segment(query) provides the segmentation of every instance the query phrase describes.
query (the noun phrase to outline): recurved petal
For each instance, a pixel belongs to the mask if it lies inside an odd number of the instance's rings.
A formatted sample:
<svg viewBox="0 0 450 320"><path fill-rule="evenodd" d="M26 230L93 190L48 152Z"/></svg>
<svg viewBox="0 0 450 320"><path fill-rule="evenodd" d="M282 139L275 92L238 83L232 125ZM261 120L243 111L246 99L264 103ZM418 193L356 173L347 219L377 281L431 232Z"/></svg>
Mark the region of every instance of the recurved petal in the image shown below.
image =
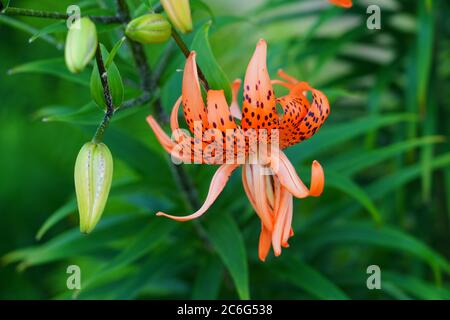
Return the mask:
<svg viewBox="0 0 450 320"><path fill-rule="evenodd" d="M281 187L281 200L280 205L277 212L275 212L276 219L272 236L272 244L274 251L275 255L278 256L281 254L281 246L283 242L283 233L289 209L290 209L290 202L292 202L292 195L288 191Z"/></svg>
<svg viewBox="0 0 450 320"><path fill-rule="evenodd" d="M313 100L309 109L307 113L304 117L299 124L296 129L295 143L309 138L317 132L320 128L327 118L330 112L330 108L328 100L326 96L320 91L313 88L310 88L312 95Z"/></svg>
<svg viewBox="0 0 450 320"><path fill-rule="evenodd" d="M288 247L288 240L293 234L292 226L293 210L293 200L291 195L289 203L289 206L287 210L287 214L285 220L282 237L282 246L284 247Z"/></svg>
<svg viewBox="0 0 450 320"><path fill-rule="evenodd" d="M195 51L192 51L187 60L185 65L182 86L182 101L185 118L191 132L194 132L194 124L197 122L202 125L205 131L208 127L208 123L205 105L202 97L200 85L197 72L196 55Z"/></svg>
<svg viewBox="0 0 450 320"><path fill-rule="evenodd" d="M270 166L277 176L282 186L288 190L293 195L298 198L304 198L309 196L309 191L297 174L294 168L289 160L282 150L278 150L277 154L273 155L271 159Z"/></svg>
<svg viewBox="0 0 450 320"><path fill-rule="evenodd" d="M261 231L259 240L258 255L260 260L264 262L270 250L271 240L271 235L270 231L266 228L262 222L261 223Z"/></svg>
<svg viewBox="0 0 450 320"><path fill-rule="evenodd" d="M306 97L302 94L295 94L291 93L278 99L278 101L282 108L284 113L281 119L279 128L280 132L280 137L281 149L297 142L296 135L298 135L296 128L305 116L310 106L309 102Z"/></svg>
<svg viewBox="0 0 450 320"><path fill-rule="evenodd" d="M177 221L188 221L199 217L205 213L214 202L217 198L224 188L232 172L240 165L236 164L222 164L218 169L214 175L212 180L210 186L207 198L201 208L196 212L190 215L186 216L175 216L160 212L155 215L159 216L164 216L173 219Z"/></svg>
<svg viewBox="0 0 450 320"><path fill-rule="evenodd" d="M170 116L170 120L171 130L174 131L178 129L179 129L178 117L179 107L181 103L182 99L182 97L179 97L179 98L174 105Z"/></svg>
<svg viewBox="0 0 450 320"><path fill-rule="evenodd" d="M169 154L172 151L175 146L175 144L159 125L152 115L147 116L147 121L157 138L160 143Z"/></svg>
<svg viewBox="0 0 450 320"><path fill-rule="evenodd" d="M310 193L311 196L320 196L323 191L324 187L324 172L322 167L318 161L314 160L312 164L311 178Z"/></svg>
<svg viewBox="0 0 450 320"><path fill-rule="evenodd" d="M147 117L147 121L154 133L156 137L165 150L175 158L182 162L189 163L191 162L191 157L190 153L180 153L180 148L188 151L191 147L182 148L175 143L164 131L159 125L155 119L151 115Z"/></svg>

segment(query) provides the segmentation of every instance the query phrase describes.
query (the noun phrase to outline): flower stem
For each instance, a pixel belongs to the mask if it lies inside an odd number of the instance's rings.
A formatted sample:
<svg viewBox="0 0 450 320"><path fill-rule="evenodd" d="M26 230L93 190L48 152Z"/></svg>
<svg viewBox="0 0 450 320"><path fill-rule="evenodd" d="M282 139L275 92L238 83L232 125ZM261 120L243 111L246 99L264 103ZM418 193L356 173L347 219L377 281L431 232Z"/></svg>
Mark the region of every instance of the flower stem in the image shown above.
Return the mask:
<svg viewBox="0 0 450 320"><path fill-rule="evenodd" d="M147 91L150 94L157 89L158 80L162 72L162 66L154 71L156 72L152 75L143 46L140 44L128 39L130 44L136 65L139 68L141 83L144 93L144 98ZM169 165L176 181L177 181L187 201L187 205L193 210L200 206L198 194L194 183L191 178L182 166L176 165L171 161ZM158 97L155 102L155 115L157 120L163 123L168 123L169 116L162 107L161 99ZM203 227L199 221L194 221L193 224L195 230L204 243L206 248L210 249L212 246ZM126 21L130 19L128 6L124 0L117 0L117 3L119 14ZM178 37L177 45L183 50L182 47L188 50L182 39ZM162 62L165 65L168 61L168 55L170 55L170 47ZM208 85L206 81L206 89ZM198 68L200 72L202 71Z"/></svg>
<svg viewBox="0 0 450 320"><path fill-rule="evenodd" d="M103 89L104 96L106 103L107 109L105 113L104 117L97 130L93 138L93 142L98 143L102 141L105 131L109 124L114 114L114 107L111 93L108 81L107 71L105 67L104 62L102 57L100 45L98 44L96 52L96 61L98 68Z"/></svg>
<svg viewBox="0 0 450 320"><path fill-rule="evenodd" d="M68 14L60 12L30 9L11 7L5 9L0 13L10 16L24 16L42 18L53 19L66 20L70 17ZM121 17L115 16L89 16L90 19L96 22L108 24L117 23L121 23L122 21Z"/></svg>
<svg viewBox="0 0 450 320"><path fill-rule="evenodd" d="M180 35L178 33L173 27L172 30L172 37L175 41L178 46L185 56L187 58L190 54L191 53L189 49L182 39ZM197 63L197 70L198 76L205 90L207 91L210 89L209 84L206 78L201 69Z"/></svg>

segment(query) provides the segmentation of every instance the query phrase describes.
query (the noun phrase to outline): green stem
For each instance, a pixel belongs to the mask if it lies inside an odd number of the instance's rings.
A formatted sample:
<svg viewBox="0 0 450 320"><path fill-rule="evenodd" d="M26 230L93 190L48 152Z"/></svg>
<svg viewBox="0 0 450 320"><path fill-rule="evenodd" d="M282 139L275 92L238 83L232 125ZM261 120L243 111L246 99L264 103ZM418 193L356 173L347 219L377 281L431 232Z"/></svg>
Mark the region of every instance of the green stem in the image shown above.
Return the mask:
<svg viewBox="0 0 450 320"><path fill-rule="evenodd" d="M12 7L8 7L0 13L9 16L24 16L42 18L52 19L67 20L70 16L69 14L60 12L29 9ZM123 18L116 16L87 16L92 20L96 22L109 24L110 23L121 23Z"/></svg>
<svg viewBox="0 0 450 320"><path fill-rule="evenodd" d="M146 92L151 93L157 88L158 80L162 72L162 68L156 69L154 74L152 75L143 46L129 39L130 44L136 65L139 68L141 83L145 96ZM187 204L193 211L200 206L198 194L194 183L191 178L182 166L176 165L171 161L169 164L174 177L187 201ZM155 109L156 119L163 123L167 123L169 118L168 115L162 107L160 96L155 102ZM194 221L193 224L195 230L204 243L206 248L211 248L212 246L203 227L199 221ZM129 10L125 0L117 0L117 4L120 16L126 20L130 19ZM161 62L165 64L168 62L171 48L166 52L167 56ZM177 44L187 48L183 41L178 36Z"/></svg>
<svg viewBox="0 0 450 320"><path fill-rule="evenodd" d="M172 27L172 37L175 41L178 46L185 56L186 58L189 57L189 56L191 52L176 30ZM205 90L207 91L210 89L209 84L206 78L201 69L197 63L197 70L198 76Z"/></svg>
<svg viewBox="0 0 450 320"><path fill-rule="evenodd" d="M104 134L106 129L109 125L110 121L114 114L114 107L111 93L108 81L108 77L106 67L105 67L101 52L101 48L99 44L98 44L96 52L96 61L98 68L103 89L104 96L107 108L104 117L95 134L92 140L96 143L100 143L103 139Z"/></svg>

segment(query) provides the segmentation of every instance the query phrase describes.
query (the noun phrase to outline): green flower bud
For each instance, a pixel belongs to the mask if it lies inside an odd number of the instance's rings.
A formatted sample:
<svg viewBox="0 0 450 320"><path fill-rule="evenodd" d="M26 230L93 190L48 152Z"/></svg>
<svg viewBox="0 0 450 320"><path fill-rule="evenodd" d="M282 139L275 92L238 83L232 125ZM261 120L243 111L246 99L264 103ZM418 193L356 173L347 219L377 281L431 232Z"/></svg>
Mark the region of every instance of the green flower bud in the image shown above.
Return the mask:
<svg viewBox="0 0 450 320"><path fill-rule="evenodd" d="M68 69L73 73L77 73L81 72L92 59L95 54L97 46L97 34L95 25L88 17L82 18L71 26L67 35L65 47L65 58Z"/></svg>
<svg viewBox="0 0 450 320"><path fill-rule="evenodd" d="M105 67L107 71L107 75L109 87L112 98L113 105L115 109L119 108L123 101L124 97L124 89L122 79L119 71L115 63L112 61L109 63L105 63ZM90 84L91 95L96 104L101 108L106 109L107 107L102 84L97 64L95 64L91 75ZM101 44L101 49L103 60L107 62L109 55L105 47Z"/></svg>
<svg viewBox="0 0 450 320"><path fill-rule="evenodd" d="M183 33L186 33L192 31L192 20L190 7L189 0L161 0L160 2L168 16L170 20L177 30Z"/></svg>
<svg viewBox="0 0 450 320"><path fill-rule="evenodd" d="M84 233L90 233L94 228L100 219L107 201L112 181L113 171L113 161L112 156L108 148L105 144L101 143L88 142L83 146L78 155L76 160L74 176L75 180L75 186L79 212L80 218L80 231Z"/></svg>
<svg viewBox="0 0 450 320"><path fill-rule="evenodd" d="M132 20L126 27L126 35L133 40L144 44L159 43L164 42L170 38L171 34L171 25L162 15L158 14L147 14Z"/></svg>

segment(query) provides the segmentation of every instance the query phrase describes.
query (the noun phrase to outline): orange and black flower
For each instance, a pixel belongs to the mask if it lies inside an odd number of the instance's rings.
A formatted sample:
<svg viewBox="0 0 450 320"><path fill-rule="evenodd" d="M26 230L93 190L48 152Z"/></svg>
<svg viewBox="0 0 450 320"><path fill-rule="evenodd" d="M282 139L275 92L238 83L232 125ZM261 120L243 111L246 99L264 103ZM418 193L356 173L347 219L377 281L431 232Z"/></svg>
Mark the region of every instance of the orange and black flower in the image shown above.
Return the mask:
<svg viewBox="0 0 450 320"><path fill-rule="evenodd" d="M293 197L302 198L321 195L324 187L324 174L321 165L315 160L312 165L311 186L307 188L297 174L293 166L282 150L287 147L307 139L314 135L328 117L330 109L327 97L320 91L313 88L307 83L299 81L280 70L278 74L284 80L271 80L266 65L267 44L264 40L260 40L247 68L244 83L242 110L238 107L237 96L241 81L237 79L232 86L233 98L230 107L227 102L223 90L209 90L204 104L197 73L196 54L192 51L185 64L182 88L182 95L175 104L171 116L172 139L166 134L152 116L148 116L147 120L162 146L175 158L188 163L193 162L220 165L213 177L206 200L198 211L188 216L175 216L160 212L156 214L180 221L186 221L199 217L206 212L224 188L232 172L242 165L242 179L244 188L249 200L261 221L261 231L259 245L259 258L264 261L272 245L275 255L281 255L281 247L288 247L288 239L292 237ZM182 105L187 126L194 137L179 128L178 111ZM278 98L274 95L273 85L280 85L289 89L289 94ZM261 154L262 147L269 147L270 151ZM277 113L277 103L281 106L283 113ZM311 93L311 102L307 97L307 92ZM252 142L256 142L256 148Z"/></svg>

